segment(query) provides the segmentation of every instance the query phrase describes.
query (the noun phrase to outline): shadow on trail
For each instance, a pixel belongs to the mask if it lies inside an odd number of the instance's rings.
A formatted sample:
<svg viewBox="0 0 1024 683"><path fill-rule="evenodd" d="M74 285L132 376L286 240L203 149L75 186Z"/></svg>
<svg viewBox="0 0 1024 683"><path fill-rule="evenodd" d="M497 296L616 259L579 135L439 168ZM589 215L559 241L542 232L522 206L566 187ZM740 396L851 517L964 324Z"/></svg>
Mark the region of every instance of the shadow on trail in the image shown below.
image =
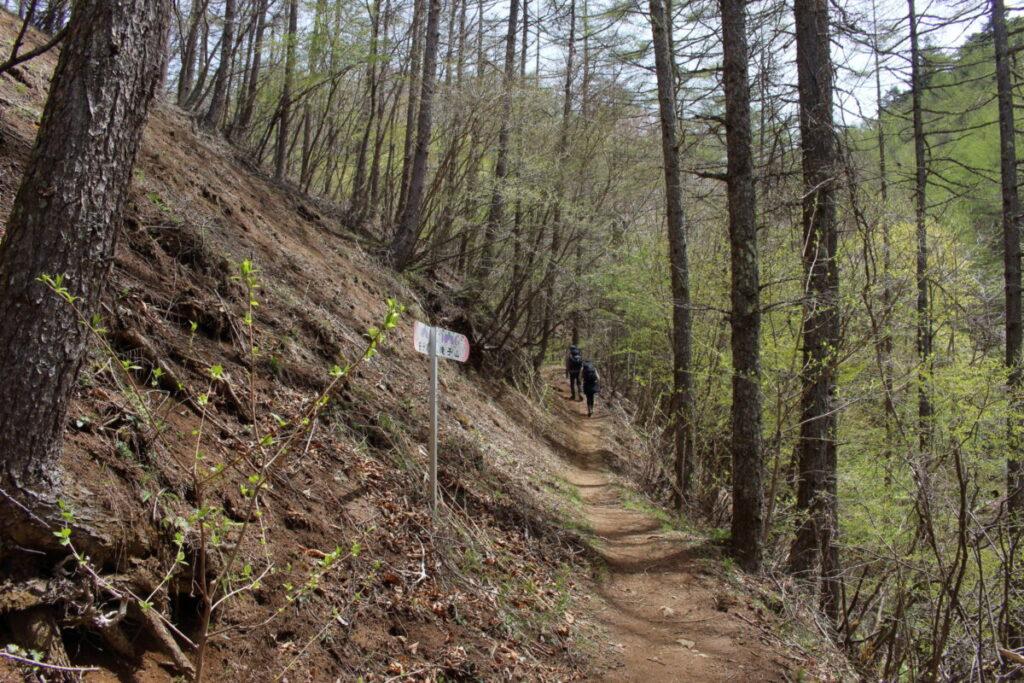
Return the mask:
<svg viewBox="0 0 1024 683"><path fill-rule="evenodd" d="M588 452L581 452L573 445L567 444L566 441L571 441L573 437L562 434L556 435L546 434L545 438L548 444L566 461L578 467L596 470L606 469L616 472L622 470L618 455L612 451L605 449L600 449Z"/></svg>
<svg viewBox="0 0 1024 683"><path fill-rule="evenodd" d="M635 573L656 574L677 573L681 566L711 558L715 556L713 546L695 545L682 548L675 548L663 555L658 555L650 550L651 540L643 540L631 544L625 543L620 545L619 550L635 549L644 551L644 557L631 558L602 556L611 568L620 573ZM667 539L662 542L667 545L678 542Z"/></svg>
<svg viewBox="0 0 1024 683"><path fill-rule="evenodd" d="M652 519L646 519L638 522L635 526L623 525L620 529L613 531L606 531L602 533L596 533L597 539L608 541L627 538L640 534L646 534L650 535L662 530L663 526L658 520Z"/></svg>

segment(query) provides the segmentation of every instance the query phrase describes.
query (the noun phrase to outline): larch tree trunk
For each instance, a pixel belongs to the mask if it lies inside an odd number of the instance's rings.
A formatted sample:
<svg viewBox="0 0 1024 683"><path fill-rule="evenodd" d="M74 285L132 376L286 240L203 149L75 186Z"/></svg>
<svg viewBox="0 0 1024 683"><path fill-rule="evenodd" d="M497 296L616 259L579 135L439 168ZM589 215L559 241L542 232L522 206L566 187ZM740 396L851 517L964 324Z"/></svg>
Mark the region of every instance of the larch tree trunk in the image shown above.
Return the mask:
<svg viewBox="0 0 1024 683"><path fill-rule="evenodd" d="M694 449L693 420L694 415L691 359L692 355L690 298L686 232L682 198L682 185L676 129L677 124L673 59L671 49L671 30L670 17L662 0L649 0L657 81L665 184L673 317L673 393L670 410L673 427L674 452L675 502L677 509L681 509L690 494Z"/></svg>
<svg viewBox="0 0 1024 683"><path fill-rule="evenodd" d="M498 236L503 218L505 182L509 174L508 154L512 108L512 89L515 78L516 60L516 39L518 28L519 0L510 0L508 20L508 27L505 44L505 59L502 86L502 99L501 120L492 192L485 228L480 264L477 274L479 279L484 280L489 276L495 264L495 253Z"/></svg>
<svg viewBox="0 0 1024 683"><path fill-rule="evenodd" d="M378 103L378 58L379 36L381 21L381 0L375 0L370 7L371 21L370 50L366 73L368 96L366 121L359 148L354 176L350 207L355 224L361 222L367 213L369 199L367 171L367 159L374 133Z"/></svg>
<svg viewBox="0 0 1024 683"><path fill-rule="evenodd" d="M540 332L537 351L534 355L533 361L534 373L538 376L546 358L551 339L552 322L556 316L555 305L555 296L558 270L559 254L562 249L562 236L566 230L562 216L562 207L565 200L565 163L568 156L570 127L572 118L573 81L576 47L576 0L569 0L569 27L565 71L563 82L563 102L556 161L558 165L552 213L552 233L547 256L543 284L543 295L540 302Z"/></svg>
<svg viewBox="0 0 1024 683"><path fill-rule="evenodd" d="M224 25L221 40L221 47L218 67L214 79L214 85L210 105L202 120L202 125L209 130L218 129L221 125L227 104L227 99L234 52L235 42L236 0L225 0L225 8Z"/></svg>
<svg viewBox="0 0 1024 683"><path fill-rule="evenodd" d="M89 334L82 321L97 313L113 261L122 210L149 107L162 77L171 12L171 0L96 0L76 3L70 30L55 72L39 132L10 215L0 254L0 376L0 453L4 459L0 473L0 535L8 542L28 547L56 546L52 531L60 525L55 505L63 484L58 461L69 406ZM61 277L78 310L58 299L38 278L42 276Z"/></svg>
<svg viewBox="0 0 1024 683"><path fill-rule="evenodd" d="M422 29L420 28L424 4L427 0L413 0L413 15L410 27L410 49L408 83L408 96L406 104L406 119L404 132L403 159L396 223L400 222L404 213L408 194L416 139L415 134L418 117L418 89L421 72L421 61L423 57L421 42Z"/></svg>
<svg viewBox="0 0 1024 683"><path fill-rule="evenodd" d="M459 5L458 33L455 60L455 82L457 86L462 87L463 81L467 49L466 48L468 35L467 26L467 22L468 0L456 0Z"/></svg>
<svg viewBox="0 0 1024 683"><path fill-rule="evenodd" d="M1007 384L1010 414L1008 419L1007 471L1008 553L1004 564L1005 598L1001 618L1007 647L1014 649L1024 647L1024 618L1019 601L1024 592L1024 582L1018 560L1022 542L1024 519L1024 474L1021 457L1021 441L1024 380L1022 373L1022 311L1021 280L1021 210L1017 182L1013 92L1004 1L992 0L992 21L996 68L997 97L999 116L1001 184L1004 260L1006 364L1008 373Z"/></svg>
<svg viewBox="0 0 1024 683"><path fill-rule="evenodd" d="M918 359L918 430L921 453L920 464L923 476L928 453L931 447L930 438L932 410L930 397L932 342L928 282L928 251L926 222L927 214L927 163L923 122L921 53L919 45L918 20L914 0L908 0L909 24L911 48L911 93L915 167L914 186L915 210L915 231L917 243L916 259L917 315L916 348ZM926 489L923 493L927 496L927 483L923 481L918 484Z"/></svg>
<svg viewBox="0 0 1024 683"><path fill-rule="evenodd" d="M184 107L192 93L195 79L195 75L198 58L197 51L201 16L205 12L208 0L192 0L191 9L188 15L189 21L186 33L182 40L181 54L176 101L178 105Z"/></svg>
<svg viewBox="0 0 1024 683"><path fill-rule="evenodd" d="M207 83L211 61L209 53L210 45L210 29L209 20L206 14L206 7L209 3L204 1L204 9L198 18L199 24L199 37L197 43L197 51L196 57L198 70L195 75L195 81L185 100L180 106L186 109L197 111L201 103L207 95L209 90Z"/></svg>
<svg viewBox="0 0 1024 683"><path fill-rule="evenodd" d="M391 126L387 124L394 119L385 115L391 96L391 90L378 98L377 123L368 185L369 203L369 214L375 217L380 216L386 202L380 200L380 174L385 138L389 133ZM388 36L390 24L394 14L390 0L385 0L381 32L383 36ZM389 71L387 63L381 66L377 78L380 83L386 83ZM393 99L397 101L397 94Z"/></svg>
<svg viewBox="0 0 1024 683"><path fill-rule="evenodd" d="M896 413L892 355L893 347L891 312L894 297L893 292L891 230L888 215L888 180L886 135L883 122L884 112L881 69L881 50L877 12L877 0L872 1L874 75L877 112L878 168L879 176L879 197L882 203L880 226L882 237L882 279L880 329L876 330L876 351L883 389L882 403L886 437L886 460L893 453L892 446L895 440L895 417Z"/></svg>
<svg viewBox="0 0 1024 683"><path fill-rule="evenodd" d="M521 316L520 300L523 293L521 288L517 283L523 282L523 274L529 272L524 266L524 221L525 215L523 197L517 197L515 205L512 234L513 248L512 272L511 281L514 289L508 311L508 318L510 326L510 332L514 327L515 323ZM525 83L527 58L529 42L529 0L523 0L522 9L522 23L521 44L519 56L518 77L520 83ZM532 251L528 258L532 259Z"/></svg>
<svg viewBox="0 0 1024 683"><path fill-rule="evenodd" d="M590 92L593 64L590 41L589 8L587 0L582 0L581 12L582 16L581 27L582 48L581 53L581 80L579 97L581 127L585 130L591 121ZM573 272L571 283L573 301L578 304L583 297L583 244L589 241L588 225L584 223L578 226L579 231L574 237L575 242ZM571 321L571 344L579 346L581 338L581 323L587 322L576 304L566 308Z"/></svg>
<svg viewBox="0 0 1024 683"><path fill-rule="evenodd" d="M916 510L918 517L918 535L924 539L933 535L931 476L932 450L932 404L931 400L933 340L929 291L927 222L927 156L924 126L922 56L919 44L918 18L914 0L908 0L908 19L910 39L912 129L914 148L914 200L916 247L916 338L918 411L917 433L919 453L911 461L916 488Z"/></svg>
<svg viewBox="0 0 1024 683"><path fill-rule="evenodd" d="M289 133L293 82L295 74L298 33L298 0L289 0L288 11L288 30L286 36L286 58L284 80L280 99L277 143L275 153L275 179L280 182L284 180L287 170L287 162L289 142Z"/></svg>
<svg viewBox="0 0 1024 683"><path fill-rule="evenodd" d="M248 134L251 123L260 86L259 82L262 66L263 44L267 21L267 16L269 0L259 0L256 9L254 33L252 40L252 47L253 55L247 78L247 86L244 93L239 96L241 100L236 119L232 127L232 139L238 142Z"/></svg>
<svg viewBox="0 0 1024 683"><path fill-rule="evenodd" d="M523 0L522 9L522 27L520 55L519 76L521 82L525 81L527 60L529 44L529 29L530 25L529 18L529 0Z"/></svg>
<svg viewBox="0 0 1024 683"><path fill-rule="evenodd" d="M727 172L730 246L731 250L731 340L733 364L731 421L732 427L733 510L731 528L731 540L734 554L743 568L752 572L760 569L762 553L763 498L762 425L760 378L760 320L759 271L755 200L755 186L750 115L750 91L747 68L748 52L744 0L720 0L722 22L723 76L725 95L728 168Z"/></svg>
<svg viewBox="0 0 1024 683"><path fill-rule="evenodd" d="M424 50L416 144L409 177L409 187L400 222L390 246L390 255L394 267L399 270L406 268L412 259L420 231L420 220L430 142L432 134L432 109L439 38L439 19L441 12L440 0L428 0L429 4Z"/></svg>
<svg viewBox="0 0 1024 683"><path fill-rule="evenodd" d="M838 520L836 481L837 457L837 423L835 411L836 365L839 346L839 277L837 255L836 197L837 193L838 151L833 122L833 77L830 49L828 0L794 0L803 184L803 243L802 258L805 274L801 408L797 508L803 516L790 555L790 568L794 573L809 574L820 564L822 610L835 622L839 612L841 592L837 544Z"/></svg>

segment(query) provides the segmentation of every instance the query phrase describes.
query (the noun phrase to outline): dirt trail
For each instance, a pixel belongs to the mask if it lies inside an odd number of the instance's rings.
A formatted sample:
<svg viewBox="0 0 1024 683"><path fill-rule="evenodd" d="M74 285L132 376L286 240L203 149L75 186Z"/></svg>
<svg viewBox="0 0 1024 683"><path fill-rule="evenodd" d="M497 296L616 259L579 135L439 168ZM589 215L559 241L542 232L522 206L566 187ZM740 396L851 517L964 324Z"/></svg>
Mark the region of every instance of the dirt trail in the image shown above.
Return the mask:
<svg viewBox="0 0 1024 683"><path fill-rule="evenodd" d="M565 428L560 439L565 452L564 478L579 489L594 536L596 549L607 564L608 575L599 587L600 604L593 617L606 631L618 654L614 665L601 674L604 681L790 681L785 660L765 644L755 616L722 577L720 553L704 539L666 528L655 516L627 506L606 465L615 454L610 432L616 425L599 398L594 417L586 417L586 403L568 401L568 388L559 369L549 369L548 382L559 391L557 414Z"/></svg>

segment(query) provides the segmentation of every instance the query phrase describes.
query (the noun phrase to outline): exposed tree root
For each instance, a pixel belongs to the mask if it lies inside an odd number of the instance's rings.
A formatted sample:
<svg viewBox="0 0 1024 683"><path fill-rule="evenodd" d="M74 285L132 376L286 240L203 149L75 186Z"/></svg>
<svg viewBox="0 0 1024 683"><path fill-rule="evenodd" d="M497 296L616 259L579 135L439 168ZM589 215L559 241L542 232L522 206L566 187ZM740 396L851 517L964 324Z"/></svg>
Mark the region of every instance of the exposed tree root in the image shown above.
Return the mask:
<svg viewBox="0 0 1024 683"><path fill-rule="evenodd" d="M162 653L171 658L173 662L173 667L179 673L191 675L194 671L193 665L178 645L173 636L152 608L143 610L137 603L133 602L128 606L132 618L144 624L149 633L153 638Z"/></svg>
<svg viewBox="0 0 1024 683"><path fill-rule="evenodd" d="M7 616L7 623L16 641L27 650L41 652L43 662L67 669L72 669L70 661L61 638L60 631L53 608L48 606L40 606L12 613ZM54 670L55 679L69 682L80 680L78 674L69 670Z"/></svg>
<svg viewBox="0 0 1024 683"><path fill-rule="evenodd" d="M77 680L77 672L60 670L72 668L60 636L60 626L87 630L99 635L110 650L129 661L137 661L139 653L123 627L125 617L138 624L156 646L157 650L169 658L165 666L180 674L191 674L195 669L161 618L155 606L144 610L130 592L119 587L135 582L125 576L100 577L88 571L91 578L77 582L64 578L47 581L40 578L19 582L6 581L0 585L0 610L19 646L42 653L44 661L53 666L63 680ZM118 601L115 609L104 608L111 597ZM58 614L66 615L58 622ZM142 589L143 595L152 592Z"/></svg>

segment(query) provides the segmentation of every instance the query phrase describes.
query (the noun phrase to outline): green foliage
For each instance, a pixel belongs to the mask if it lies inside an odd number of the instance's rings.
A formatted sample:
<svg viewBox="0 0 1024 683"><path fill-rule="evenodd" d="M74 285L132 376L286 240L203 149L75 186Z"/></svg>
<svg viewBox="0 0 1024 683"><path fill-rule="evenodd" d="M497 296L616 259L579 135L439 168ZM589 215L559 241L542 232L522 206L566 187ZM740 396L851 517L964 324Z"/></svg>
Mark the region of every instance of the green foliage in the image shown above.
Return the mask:
<svg viewBox="0 0 1024 683"><path fill-rule="evenodd" d="M68 289L64 284L65 274L59 274L55 276L51 276L47 274L43 274L36 280L45 284L56 294L69 304L74 304L81 298L72 295Z"/></svg>
<svg viewBox="0 0 1024 683"><path fill-rule="evenodd" d="M179 224L184 221L180 216L158 192L154 191L148 191L147 196L151 203L165 215L172 223Z"/></svg>
<svg viewBox="0 0 1024 683"><path fill-rule="evenodd" d="M987 28L972 36L953 52L924 48L922 107L928 150L928 203L949 225L960 225L970 229L972 237L988 243L1001 219L1001 204L999 192L999 161L1000 157L997 104L995 96L994 60L991 29ZM895 168L889 183L903 187L908 204L914 164L912 131L909 122L911 105L909 90L890 92L881 124L886 135L890 169ZM866 125L852 132L852 143L863 152L865 163L877 157L876 129ZM1024 36L1018 31L1024 24L1020 18L1011 18L1008 24L1011 51L1024 44ZM1018 129L1017 146L1019 150L1024 142L1024 134Z"/></svg>
<svg viewBox="0 0 1024 683"><path fill-rule="evenodd" d="M143 611L153 608L155 597L177 573L188 566L190 554L198 567L210 567L210 554L217 553L222 559L215 577L202 573L197 579L197 589L203 605L200 629L204 635L197 659L203 661L214 611L239 594L259 588L264 578L279 571L267 549L267 526L261 522L263 511L257 505L274 469L294 454L298 444L309 433L323 409L357 366L377 354L387 332L396 326L404 307L394 299L387 301L387 310L381 325L366 332L367 343L358 359L332 369L327 387L290 418L271 413L275 426L268 430L246 430L230 436L239 455L232 460L209 463L204 447L208 438L205 432L214 386L228 378L223 364L213 364L206 371L208 385L203 392L180 386L185 400L193 401L202 418L199 428L191 431L193 456L190 470L194 504L186 513L180 513L182 499L166 490L142 492L142 503L151 503L162 528L170 532L170 562L161 580L147 597L127 592ZM97 318L85 323L122 376L121 386L139 412L138 424L148 429L152 438L162 442L170 437L155 416L148 397L133 380L132 373L143 369L132 361L120 359L108 342ZM304 602L320 585L321 578L341 564L340 559L359 557L363 542L357 537L346 552L340 546L320 554L321 562L301 581L284 581L284 598L287 604ZM236 278L245 287L246 301L242 322L248 333L251 369L258 355L254 314L259 305L255 295L261 286L257 270L250 260L241 261ZM53 533L100 585L107 587L116 595L123 594L90 565L89 558L79 553L73 544L74 512L60 500L61 527ZM235 484L244 502L239 521L229 518L221 506L211 502L215 489L222 491L215 497L222 499L230 484L228 473L243 473L243 479ZM70 293L63 276L43 275L37 278L80 315L77 297ZM265 554L263 567L258 568L250 562L242 562L240 551L248 537L256 533ZM119 439L114 442L121 457L134 459L130 445ZM171 443L163 443L169 454L182 449ZM151 374L151 385L156 386L161 375ZM252 426L261 425L258 415L251 415ZM250 388L255 378L249 369ZM198 326L192 322L191 336Z"/></svg>

